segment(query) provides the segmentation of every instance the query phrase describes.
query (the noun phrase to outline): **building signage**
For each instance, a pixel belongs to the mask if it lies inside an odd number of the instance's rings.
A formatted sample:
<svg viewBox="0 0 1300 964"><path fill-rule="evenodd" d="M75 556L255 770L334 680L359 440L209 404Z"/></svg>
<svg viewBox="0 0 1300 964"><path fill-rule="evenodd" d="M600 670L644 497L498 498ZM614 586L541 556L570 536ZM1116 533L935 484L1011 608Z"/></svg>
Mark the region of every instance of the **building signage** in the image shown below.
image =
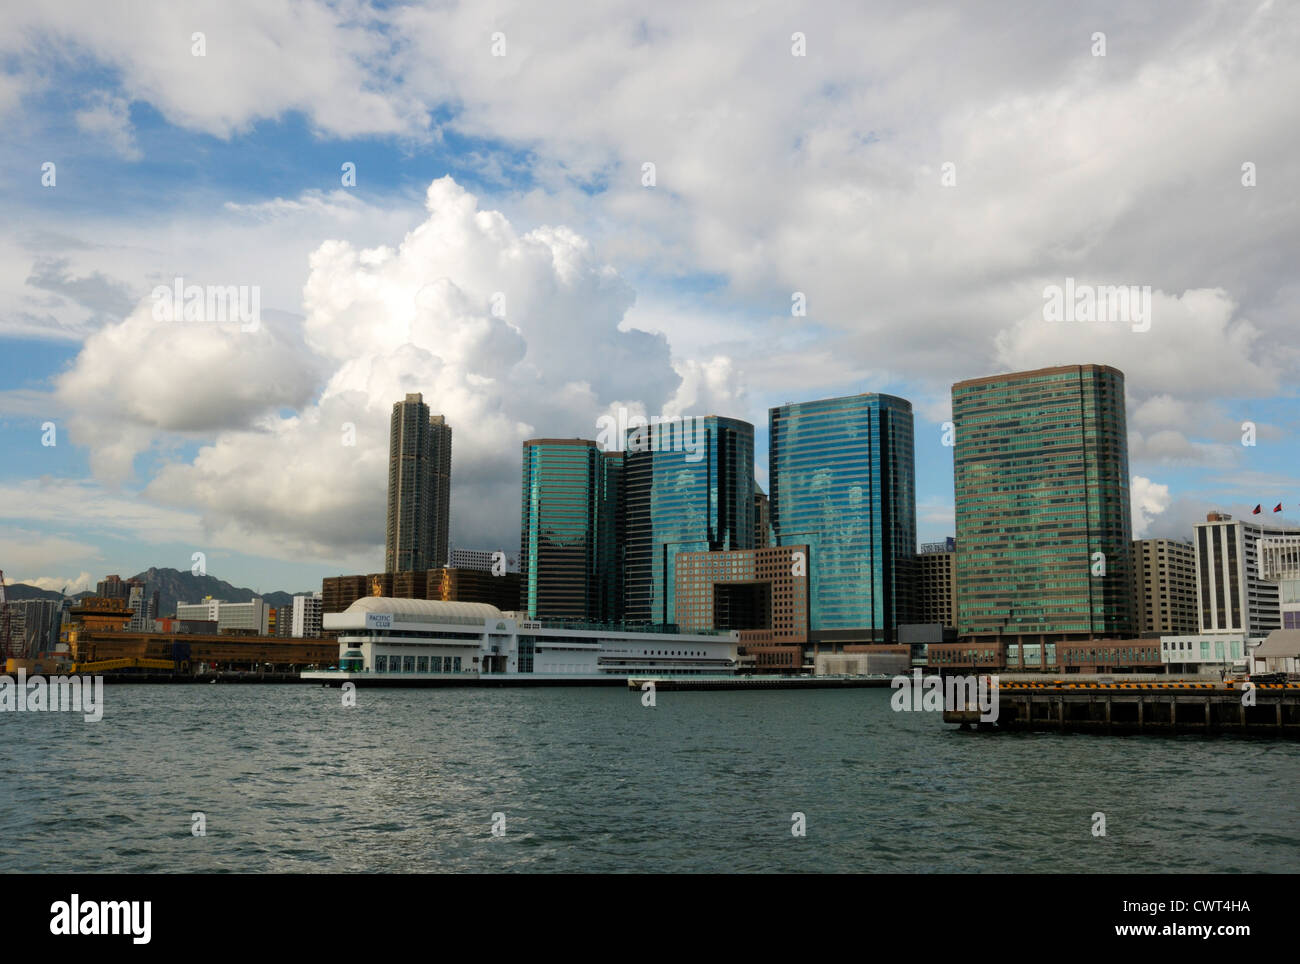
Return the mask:
<svg viewBox="0 0 1300 964"><path fill-rule="evenodd" d="M392 614L380 613L367 613L365 620L365 628L370 629L382 629L386 630L392 628Z"/></svg>

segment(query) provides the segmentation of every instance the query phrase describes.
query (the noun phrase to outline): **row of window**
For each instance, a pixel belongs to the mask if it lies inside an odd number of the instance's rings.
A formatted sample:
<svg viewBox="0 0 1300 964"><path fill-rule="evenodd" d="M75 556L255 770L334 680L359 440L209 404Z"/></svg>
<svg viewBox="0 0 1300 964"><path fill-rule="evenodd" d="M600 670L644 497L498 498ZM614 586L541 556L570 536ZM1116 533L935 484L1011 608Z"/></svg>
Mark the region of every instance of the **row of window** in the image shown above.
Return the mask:
<svg viewBox="0 0 1300 964"><path fill-rule="evenodd" d="M453 656L376 655L375 660L375 673L449 673L462 671L462 656Z"/></svg>

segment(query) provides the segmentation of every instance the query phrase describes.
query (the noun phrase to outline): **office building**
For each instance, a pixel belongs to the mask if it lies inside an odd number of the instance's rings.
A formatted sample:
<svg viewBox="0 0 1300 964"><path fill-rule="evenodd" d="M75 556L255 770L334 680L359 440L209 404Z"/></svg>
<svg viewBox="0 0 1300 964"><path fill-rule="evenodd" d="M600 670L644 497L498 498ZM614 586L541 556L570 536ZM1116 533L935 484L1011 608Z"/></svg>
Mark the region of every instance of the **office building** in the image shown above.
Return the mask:
<svg viewBox="0 0 1300 964"><path fill-rule="evenodd" d="M451 454L452 431L442 415L431 415L420 393L406 395L405 400L394 404L391 417L386 545L386 572L397 572L425 570L446 565L448 555Z"/></svg>
<svg viewBox="0 0 1300 964"><path fill-rule="evenodd" d="M809 545L810 601L810 632L819 652L835 652L846 644L896 644L899 624L912 622L914 608L912 575L916 546L913 414L909 401L889 395L868 393L783 405L769 411L769 472L771 527L777 545L805 544Z"/></svg>
<svg viewBox="0 0 1300 964"><path fill-rule="evenodd" d="M1065 366L974 379L953 385L957 604L957 628L963 644L975 648L979 659L1017 669L1043 669L1058 665L1056 643L1080 639L1132 637L1134 609L1128 456L1123 373L1111 367L1093 364Z"/></svg>
<svg viewBox="0 0 1300 964"><path fill-rule="evenodd" d="M1282 625L1278 581L1262 577L1260 553L1261 539L1283 547L1289 542L1300 538L1300 529L1234 519L1226 513L1210 512L1205 522L1194 525L1197 597L1200 634L1233 633L1259 639Z"/></svg>
<svg viewBox="0 0 1300 964"><path fill-rule="evenodd" d="M1286 536L1274 536L1261 538L1259 547L1261 580L1277 584L1279 596L1279 613L1282 630L1300 630L1300 533Z"/></svg>
<svg viewBox="0 0 1300 964"><path fill-rule="evenodd" d="M809 587L806 562L809 548L805 545L704 552L680 552L676 557L675 620L679 632L738 631L741 663L750 663L759 672L798 673L813 662L807 652L808 639Z"/></svg>
<svg viewBox="0 0 1300 964"><path fill-rule="evenodd" d="M752 548L755 535L754 506L754 428L749 422L711 415L666 419L656 417L650 425L628 428L622 471L624 499L624 619L630 623L670 625L674 617L675 559L678 553Z"/></svg>
<svg viewBox="0 0 1300 964"><path fill-rule="evenodd" d="M521 585L518 609L532 619L561 619L617 621L621 570L616 527L619 514L621 452L602 453L594 441L582 439L536 439L523 442L522 456L520 571Z"/></svg>
<svg viewBox="0 0 1300 964"><path fill-rule="evenodd" d="M754 548L759 549L768 547L772 544L770 506L769 496L765 493L758 489L754 495L755 525Z"/></svg>
<svg viewBox="0 0 1300 964"><path fill-rule="evenodd" d="M1196 599L1196 581L1195 552L1191 542L1182 542L1165 539L1146 539L1133 542L1133 570L1136 628L1138 637L1195 634L1198 630L1198 615Z"/></svg>
<svg viewBox="0 0 1300 964"><path fill-rule="evenodd" d="M209 598L198 603L190 604L178 602L176 616L177 620L216 622L218 633L267 636L269 632L271 609L261 597L255 597L248 602L239 603Z"/></svg>
<svg viewBox="0 0 1300 964"><path fill-rule="evenodd" d="M955 629L957 608L956 596L955 539L950 537L944 543L923 543L915 561L914 573L915 583L915 618L917 623Z"/></svg>

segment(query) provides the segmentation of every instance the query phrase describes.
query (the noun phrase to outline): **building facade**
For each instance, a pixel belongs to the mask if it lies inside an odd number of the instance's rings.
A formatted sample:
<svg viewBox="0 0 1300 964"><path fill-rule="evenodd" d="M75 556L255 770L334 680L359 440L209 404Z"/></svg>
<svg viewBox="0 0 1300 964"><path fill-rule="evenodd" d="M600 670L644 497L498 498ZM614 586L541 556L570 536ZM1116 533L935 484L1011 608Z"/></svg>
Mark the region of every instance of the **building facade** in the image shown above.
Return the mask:
<svg viewBox="0 0 1300 964"><path fill-rule="evenodd" d="M386 572L427 570L445 565L448 558L451 455L452 432L442 415L432 415L421 394L415 393L394 404L390 422L390 441L386 549Z"/></svg>
<svg viewBox="0 0 1300 964"><path fill-rule="evenodd" d="M290 635L297 638L320 638L322 628L323 598L321 593L310 594L300 594L293 597Z"/></svg>
<svg viewBox="0 0 1300 964"><path fill-rule="evenodd" d="M805 544L809 545L810 629L814 642L826 645L896 643L900 624L913 622L914 603L912 574L916 545L913 413L910 402L893 396L870 393L779 406L769 411L769 475L771 524L776 545Z"/></svg>
<svg viewBox="0 0 1300 964"><path fill-rule="evenodd" d="M675 611L675 560L678 553L752 548L755 534L754 505L754 426L741 420L709 415L670 420L628 430L623 463L624 577L623 610L627 622L671 625Z"/></svg>
<svg viewBox="0 0 1300 964"><path fill-rule="evenodd" d="M486 604L367 597L352 604L347 611L324 616L324 629L338 635L339 667L360 682L396 685L418 682L420 677L493 676L528 677L566 683L624 683L629 676L674 676L733 675L736 669L738 639L735 633L663 633L628 627L600 627L556 621L531 621ZM304 674L305 678L338 679L338 674Z"/></svg>
<svg viewBox="0 0 1300 964"><path fill-rule="evenodd" d="M1058 665L1057 643L1071 640L1132 637L1134 620L1131 525L1124 378L1120 371L1103 365L1074 365L974 379L953 385L954 460L958 634L983 653L993 644L1005 644L1007 666L1033 670Z"/></svg>
<svg viewBox="0 0 1300 964"><path fill-rule="evenodd" d="M770 506L769 497L760 490L755 493L754 501L755 513L755 525L754 548L766 548L772 544Z"/></svg>
<svg viewBox="0 0 1300 964"><path fill-rule="evenodd" d="M957 611L955 555L955 539L949 538L945 543L922 544L915 561L915 619L917 623L955 628Z"/></svg>
<svg viewBox="0 0 1300 964"><path fill-rule="evenodd" d="M1261 577L1263 581L1276 583L1278 587L1281 628L1285 630L1300 630L1300 533L1287 536L1262 537L1259 545Z"/></svg>
<svg viewBox="0 0 1300 964"><path fill-rule="evenodd" d="M1258 639L1282 626L1278 581L1266 579L1261 570L1261 541L1266 540L1276 546L1284 546L1291 541L1300 541L1300 529L1236 520L1224 513L1210 512L1205 522L1194 525L1194 542L1196 558L1196 587L1201 634L1235 633Z"/></svg>
<svg viewBox="0 0 1300 964"><path fill-rule="evenodd" d="M622 453L601 451L594 441L582 439L536 439L523 442L521 511L520 578L519 610L532 619L618 620L621 595L621 564L617 526L620 514Z"/></svg>
<svg viewBox="0 0 1300 964"><path fill-rule="evenodd" d="M1191 542L1182 542L1165 539L1146 539L1133 542L1133 571L1136 629L1137 636L1186 635L1198 632L1198 614L1196 596L1196 572L1195 551Z"/></svg>
<svg viewBox="0 0 1300 964"><path fill-rule="evenodd" d="M248 602L238 603L208 598L196 604L177 603L176 619L184 621L215 621L219 633L231 633L266 636L270 630L270 608L261 597L255 597Z"/></svg>
<svg viewBox="0 0 1300 964"><path fill-rule="evenodd" d="M807 574L808 547L804 545L704 552L680 552L676 558L675 623L681 633L714 630L739 632L741 661L752 663L757 671L796 673L813 664L809 645L809 582Z"/></svg>

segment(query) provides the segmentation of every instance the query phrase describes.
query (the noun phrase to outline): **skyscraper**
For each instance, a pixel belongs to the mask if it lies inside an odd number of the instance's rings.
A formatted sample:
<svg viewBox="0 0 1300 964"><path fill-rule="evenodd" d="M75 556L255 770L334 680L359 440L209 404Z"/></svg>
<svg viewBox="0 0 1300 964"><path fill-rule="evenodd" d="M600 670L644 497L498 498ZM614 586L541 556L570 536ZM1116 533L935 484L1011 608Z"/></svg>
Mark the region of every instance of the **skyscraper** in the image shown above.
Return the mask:
<svg viewBox="0 0 1300 964"><path fill-rule="evenodd" d="M446 564L448 553L451 452L452 431L441 415L432 416L420 393L406 395L405 400L394 404L390 424L390 453L386 545L386 572L402 572L435 568Z"/></svg>
<svg viewBox="0 0 1300 964"><path fill-rule="evenodd" d="M623 472L625 542L624 617L627 621L653 624L672 623L674 616L675 558L678 552L753 548L755 527L754 514L753 425L740 420L710 415L682 417L628 430Z"/></svg>
<svg viewBox="0 0 1300 964"><path fill-rule="evenodd" d="M913 413L910 402L887 394L864 394L789 404L769 410L769 472L771 525L777 545L810 544L810 639L829 648L845 643L896 643L898 624L912 621L911 580L916 545Z"/></svg>
<svg viewBox="0 0 1300 964"><path fill-rule="evenodd" d="M953 385L954 451L958 632L965 642L1006 643L1006 666L1033 669L1058 665L1055 642L1132 635L1134 621L1129 478L1123 373L1109 366L1089 364L1065 366L973 379Z"/></svg>
<svg viewBox="0 0 1300 964"><path fill-rule="evenodd" d="M620 577L618 528L622 452L601 453L594 441L582 439L536 439L523 442L519 608L531 618L617 621Z"/></svg>

